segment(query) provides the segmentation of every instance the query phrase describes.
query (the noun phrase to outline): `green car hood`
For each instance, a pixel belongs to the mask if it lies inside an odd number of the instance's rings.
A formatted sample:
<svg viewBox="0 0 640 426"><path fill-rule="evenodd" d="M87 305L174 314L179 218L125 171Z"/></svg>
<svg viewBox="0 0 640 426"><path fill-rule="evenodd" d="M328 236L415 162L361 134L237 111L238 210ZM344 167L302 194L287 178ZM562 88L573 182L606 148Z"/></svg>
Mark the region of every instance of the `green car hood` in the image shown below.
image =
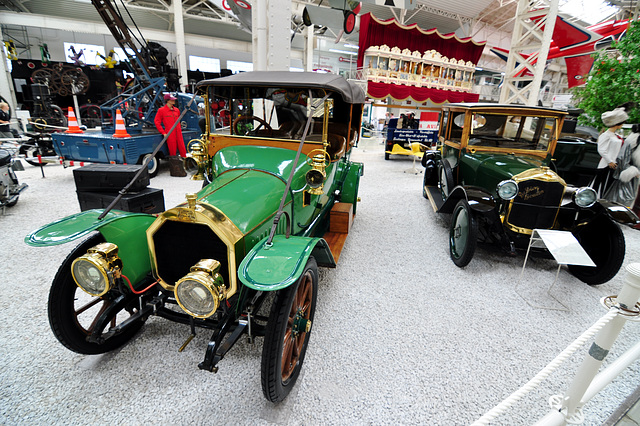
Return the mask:
<svg viewBox="0 0 640 426"><path fill-rule="evenodd" d="M466 185L472 185L482 187L493 191L498 183L503 180L510 179L514 176L527 170L539 168L546 165L546 160L533 156L516 155L497 153L479 153L477 152L471 155L467 154L463 160L464 166L471 170L465 170L464 176Z"/></svg>
<svg viewBox="0 0 640 426"><path fill-rule="evenodd" d="M295 156L295 151L280 148L248 146L235 146L221 149L213 159L213 166L216 177L213 182L198 192L198 202L208 204L218 209L235 224L238 229L245 235L275 213L278 209ZM306 186L305 174L309 167L305 161L306 157L302 154L285 205L291 203L293 191L298 191Z"/></svg>
<svg viewBox="0 0 640 426"><path fill-rule="evenodd" d="M295 157L297 151L283 148L260 146L239 145L224 148L217 152L213 160L213 169L216 176L233 169L244 169L261 170L279 177L286 182L290 174ZM309 166L305 162L306 156L301 153L296 172L298 176L301 169L309 170ZM302 174L302 180L304 180L304 174ZM293 145L291 146L297 148L297 146Z"/></svg>

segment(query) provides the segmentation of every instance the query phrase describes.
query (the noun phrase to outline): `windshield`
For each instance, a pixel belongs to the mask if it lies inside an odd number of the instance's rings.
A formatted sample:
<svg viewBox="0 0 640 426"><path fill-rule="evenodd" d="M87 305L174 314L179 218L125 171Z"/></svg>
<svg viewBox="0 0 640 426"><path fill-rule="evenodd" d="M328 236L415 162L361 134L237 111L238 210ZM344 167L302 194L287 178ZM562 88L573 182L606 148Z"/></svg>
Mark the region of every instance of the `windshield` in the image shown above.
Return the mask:
<svg viewBox="0 0 640 426"><path fill-rule="evenodd" d="M480 147L547 151L550 142L555 134L556 118L520 115L473 113L471 123L468 146L476 148ZM454 120L454 127L461 127L463 123L459 120Z"/></svg>
<svg viewBox="0 0 640 426"><path fill-rule="evenodd" d="M217 87L215 92L210 94L211 132L217 134L270 139L301 140L308 117L312 117L307 139L309 141L321 141L325 111L325 91L273 87L263 88ZM340 97L330 93L326 99L328 119L328 140L336 139L352 141L357 132L358 120L351 120L351 105L344 102ZM353 114L359 114L361 110L356 110Z"/></svg>

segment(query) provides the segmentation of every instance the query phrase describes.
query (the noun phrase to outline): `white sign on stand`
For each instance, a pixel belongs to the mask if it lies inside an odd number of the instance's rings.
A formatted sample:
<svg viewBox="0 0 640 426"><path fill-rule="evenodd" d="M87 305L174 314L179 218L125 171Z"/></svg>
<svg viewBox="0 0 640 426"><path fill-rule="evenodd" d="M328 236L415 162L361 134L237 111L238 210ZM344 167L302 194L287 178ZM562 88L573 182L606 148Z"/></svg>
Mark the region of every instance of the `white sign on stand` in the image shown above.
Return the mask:
<svg viewBox="0 0 640 426"><path fill-rule="evenodd" d="M541 229L534 229L532 233L519 280L516 286L516 292L531 306L537 308L571 311L569 308L550 293L557 281L560 269L562 265L575 265L596 267L595 264L572 233L568 231L547 230ZM518 293L517 288L522 279L530 251L531 247L540 247L542 246L547 248L558 264L558 266L553 284L547 289L547 294L557 302L564 307L564 309L539 306L531 304L528 300Z"/></svg>

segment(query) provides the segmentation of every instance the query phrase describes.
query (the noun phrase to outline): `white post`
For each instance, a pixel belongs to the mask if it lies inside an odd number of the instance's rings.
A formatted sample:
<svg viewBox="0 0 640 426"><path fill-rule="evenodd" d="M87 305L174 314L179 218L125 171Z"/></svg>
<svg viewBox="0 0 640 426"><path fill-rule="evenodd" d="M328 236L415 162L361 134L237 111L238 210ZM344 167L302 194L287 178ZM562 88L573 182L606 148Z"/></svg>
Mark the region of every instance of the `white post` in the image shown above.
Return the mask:
<svg viewBox="0 0 640 426"><path fill-rule="evenodd" d="M274 71L290 71L291 41L291 0L268 0L267 13L268 24L267 39L268 39L267 70ZM259 1L253 3L262 3Z"/></svg>
<svg viewBox="0 0 640 426"><path fill-rule="evenodd" d="M7 67L7 57L5 53L4 47L4 43L1 32L0 33L0 92L10 105L13 112L17 109L17 103L15 94L11 75ZM13 115L15 116L15 112Z"/></svg>
<svg viewBox="0 0 640 426"><path fill-rule="evenodd" d="M593 380L626 321L624 315L618 315L600 330L586 357L576 373L574 380L564 396L562 411L566 413L567 418L574 415L581 406L581 401L589 386ZM640 263L634 263L626 267L627 275L623 286L616 300L618 305L623 309L634 310L640 296Z"/></svg>
<svg viewBox="0 0 640 426"><path fill-rule="evenodd" d="M314 40L314 28L312 24L310 27L306 27L305 33L306 32L305 57L305 68L304 66L305 71L311 72L313 69L313 62Z"/></svg>
<svg viewBox="0 0 640 426"><path fill-rule="evenodd" d="M77 96L76 94L73 94L73 98L75 110L75 114L78 126L82 125L81 121L80 112Z"/></svg>
<svg viewBox="0 0 640 426"><path fill-rule="evenodd" d="M178 70L180 77L180 91L184 92L188 86L188 74L187 59L185 43L184 25L183 18L183 9L182 0L173 0L172 4L174 15L174 29L176 41L176 45L178 66Z"/></svg>
<svg viewBox="0 0 640 426"><path fill-rule="evenodd" d="M262 71L267 70L267 8L266 1L258 1L253 3L252 14L252 53L254 68L255 71Z"/></svg>

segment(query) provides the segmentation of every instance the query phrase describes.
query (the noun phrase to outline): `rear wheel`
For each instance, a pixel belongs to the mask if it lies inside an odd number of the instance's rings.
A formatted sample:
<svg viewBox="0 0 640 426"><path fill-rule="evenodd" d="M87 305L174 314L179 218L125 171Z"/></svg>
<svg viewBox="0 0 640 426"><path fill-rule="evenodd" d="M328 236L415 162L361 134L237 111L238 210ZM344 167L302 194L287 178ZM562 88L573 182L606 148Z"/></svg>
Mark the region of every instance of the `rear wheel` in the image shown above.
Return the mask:
<svg viewBox="0 0 640 426"><path fill-rule="evenodd" d="M147 164L149 176L151 178L155 177L158 173L158 159L151 153L144 155L139 162L139 164L144 164L144 162L148 159L146 158L150 158L148 165Z"/></svg>
<svg viewBox="0 0 640 426"><path fill-rule="evenodd" d="M454 185L453 178L453 173L451 167L446 159L444 159L440 162L439 169L439 179L438 184L443 200L446 200L449 196Z"/></svg>
<svg viewBox="0 0 640 426"><path fill-rule="evenodd" d="M50 326L56 338L66 347L72 351L83 354L98 354L108 352L121 346L131 339L140 329L144 323L143 319L138 319L121 333L112 336L99 343L87 341L87 337L95 331L98 321L104 316L108 322L105 328L100 332L105 332L127 320L138 309L135 307L137 299L124 303L122 298L112 290L101 297L90 296L78 287L73 279L71 272L71 263L78 257L86 253L88 249L104 241L102 235L94 235L74 249L64 261L56 274L50 290L48 305L48 311Z"/></svg>
<svg viewBox="0 0 640 426"><path fill-rule="evenodd" d="M475 252L477 243L478 225L474 213L470 208L466 200L461 199L454 209L450 229L450 235L449 239L450 245L450 256L453 262L459 267L464 267L470 262Z"/></svg>
<svg viewBox="0 0 640 426"><path fill-rule="evenodd" d="M314 315L317 296L318 278L317 265L315 260L312 256L308 261L302 274L297 283L285 289L278 291L268 320L262 356L261 372L263 393L270 402L278 402L284 400L294 386L301 369L305 355L310 335L310 330Z"/></svg>
<svg viewBox="0 0 640 426"><path fill-rule="evenodd" d="M623 262L625 253L625 243L624 236L619 225L607 217L603 216L580 228L574 231L573 234L596 265L595 267L572 265L568 266L569 271L577 278L590 285L597 285L605 283L614 277L619 270Z"/></svg>

